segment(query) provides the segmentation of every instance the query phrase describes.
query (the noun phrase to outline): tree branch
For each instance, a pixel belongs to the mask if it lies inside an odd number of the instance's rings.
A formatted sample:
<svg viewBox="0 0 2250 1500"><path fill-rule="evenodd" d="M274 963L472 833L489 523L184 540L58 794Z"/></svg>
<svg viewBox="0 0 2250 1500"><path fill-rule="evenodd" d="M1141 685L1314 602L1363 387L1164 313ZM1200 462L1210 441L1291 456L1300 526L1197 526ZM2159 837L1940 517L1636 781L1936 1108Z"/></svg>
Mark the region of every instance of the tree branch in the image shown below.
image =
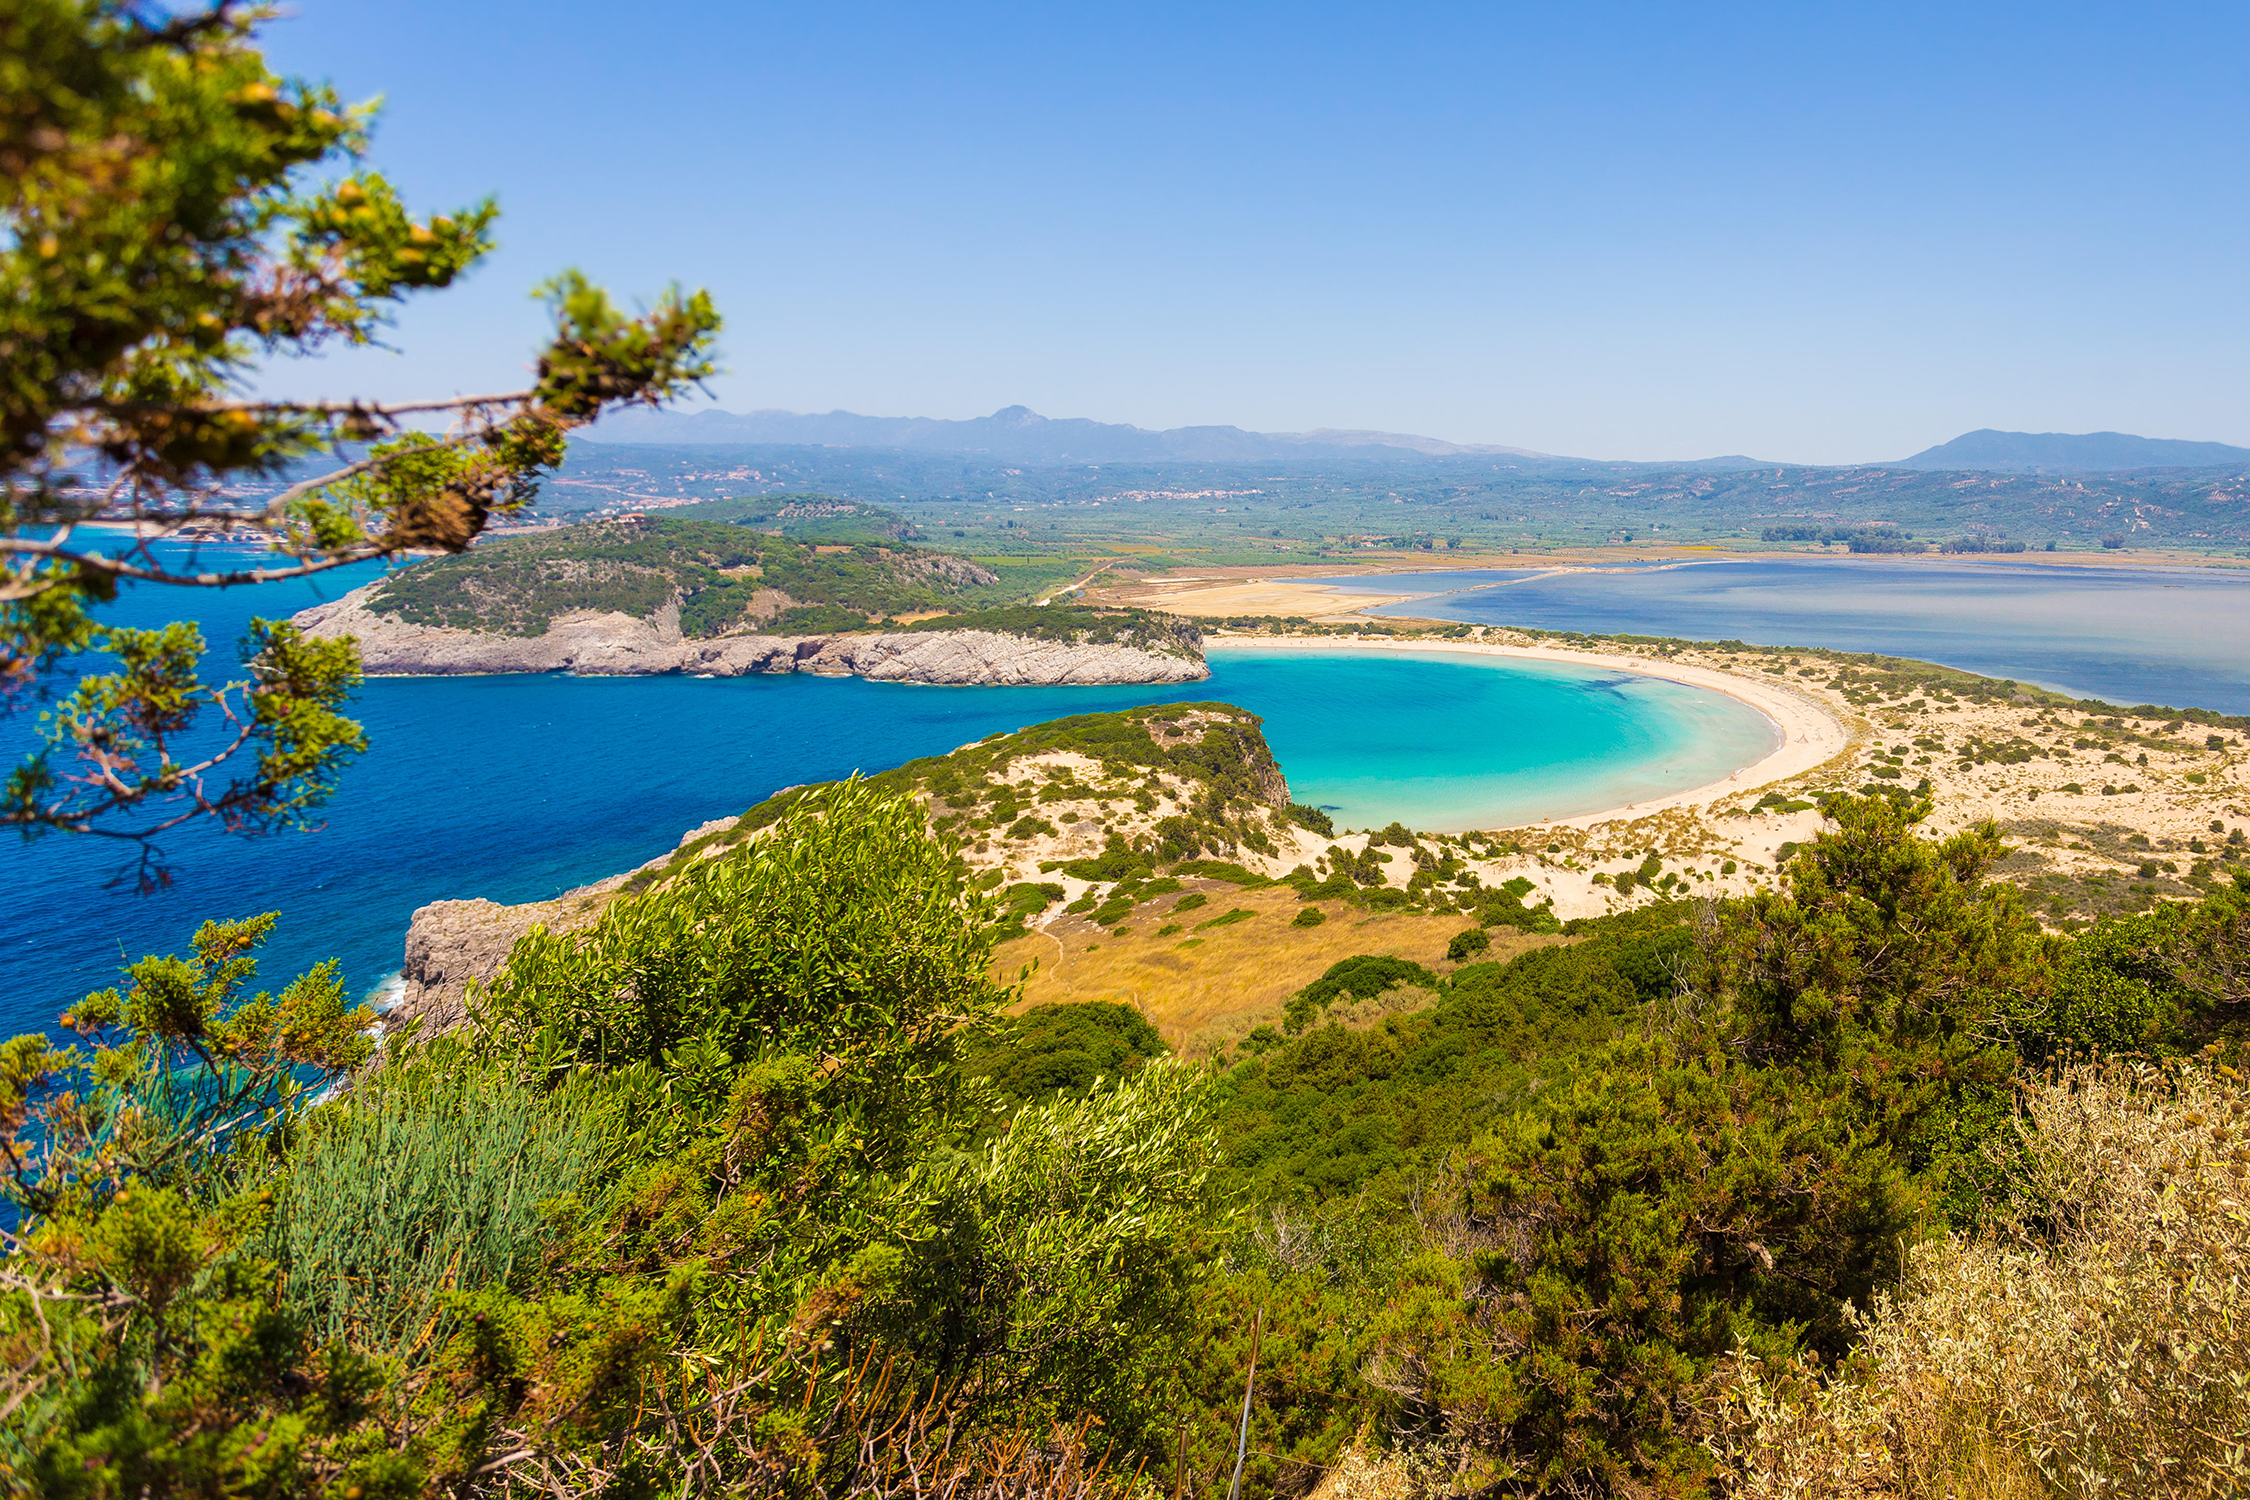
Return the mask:
<svg viewBox="0 0 2250 1500"><path fill-rule="evenodd" d="M120 558L97 553L53 549L16 538L0 537L0 554L25 554L68 562L85 569L124 579L175 585L220 588L311 576L355 563L386 557L401 549L372 542L330 553L288 567L240 569L224 572L178 573L164 568L133 563ZM35 584L0 584L0 601L32 597L63 580L50 578Z"/></svg>

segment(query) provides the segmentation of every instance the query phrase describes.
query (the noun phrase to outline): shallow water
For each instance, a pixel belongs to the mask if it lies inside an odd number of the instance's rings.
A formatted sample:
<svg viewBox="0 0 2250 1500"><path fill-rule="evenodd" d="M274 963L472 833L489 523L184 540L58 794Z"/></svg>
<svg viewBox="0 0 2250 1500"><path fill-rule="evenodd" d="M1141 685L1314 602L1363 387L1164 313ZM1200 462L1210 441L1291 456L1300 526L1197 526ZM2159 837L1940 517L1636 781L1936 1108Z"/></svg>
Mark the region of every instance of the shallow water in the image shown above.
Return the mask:
<svg viewBox="0 0 2250 1500"><path fill-rule="evenodd" d="M1908 562L1870 558L1713 563L1654 569L1549 574L1513 581L1493 572L1457 575L1460 585L1489 585L1382 608L1381 613L1603 633L1642 634L1897 654L2129 705L2153 704L2250 714L2250 570L2079 568L2020 562ZM1415 587L1446 589L1446 574L1417 574ZM1364 575L1332 583L1371 592L1378 579Z"/></svg>
<svg viewBox="0 0 2250 1500"><path fill-rule="evenodd" d="M1045 719L1158 701L1226 700L1259 713L1298 799L1329 806L1340 826L1379 826L1395 818L1426 829L1516 823L1656 796L1718 779L1765 751L1774 733L1763 716L1727 696L1649 678L1437 654L1408 656L1219 650L1212 680L1166 688L927 688L792 676L752 679L500 677L375 680L366 684L352 712L366 724L373 748L347 771L324 828L248 841L197 827L166 839L178 882L152 897L102 885L128 855L110 842L48 837L0 856L0 895L11 918L0 954L0 1034L47 1025L71 999L114 981L122 958L178 950L202 918L280 911L263 978L276 985L320 957L340 957L349 986L369 989L398 965L406 922L416 906L445 897L539 900L666 852L687 828L736 813L782 786L881 769ZM311 589L210 596L202 618L222 660L253 605L277 614L312 601ZM127 596L125 609L156 613L179 598ZM22 744L28 727L21 717L4 726Z"/></svg>
<svg viewBox="0 0 2250 1500"><path fill-rule="evenodd" d="M1378 826L1394 819L1431 832L1514 826L1647 800L1709 784L1777 747L1778 731L1762 713L1727 695L1639 674L1440 652L1274 650L1228 645L1212 649L1213 693L1266 716L1266 732L1298 798L1330 810L1339 827Z"/></svg>

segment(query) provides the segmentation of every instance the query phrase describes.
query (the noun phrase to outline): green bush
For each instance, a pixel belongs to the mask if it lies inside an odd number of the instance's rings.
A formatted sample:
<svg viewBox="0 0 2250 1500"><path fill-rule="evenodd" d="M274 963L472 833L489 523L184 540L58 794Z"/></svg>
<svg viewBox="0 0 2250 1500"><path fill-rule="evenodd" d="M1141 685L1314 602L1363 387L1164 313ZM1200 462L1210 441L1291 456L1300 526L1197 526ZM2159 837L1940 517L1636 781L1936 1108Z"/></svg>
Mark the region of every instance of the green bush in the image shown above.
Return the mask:
<svg viewBox="0 0 2250 1500"><path fill-rule="evenodd" d="M284 1272L287 1299L315 1338L393 1354L451 1322L443 1316L449 1293L507 1285L519 1261L536 1264L545 1247L548 1205L574 1197L595 1170L614 1120L604 1108L597 1079L582 1078L546 1096L504 1073L465 1064L458 1043L443 1041L391 1060L334 1104L313 1114L273 1185L271 1217L244 1248Z"/></svg>
<svg viewBox="0 0 2250 1500"><path fill-rule="evenodd" d="M997 1022L990 1032L965 1039L962 1063L965 1072L985 1080L1006 1102L1017 1103L1043 1099L1062 1092L1084 1092L1099 1078L1117 1078L1170 1051L1139 1010L1110 1001L1039 1005L1023 1015Z"/></svg>
<svg viewBox="0 0 2250 1500"><path fill-rule="evenodd" d="M918 806L850 781L797 804L754 844L690 866L653 891L613 902L591 928L565 935L535 929L474 1007L493 1043L558 1075L576 1066L726 1070L762 1056L858 1058L850 1086L902 1112L934 1103L933 1071L957 1027L988 1015L1000 995L985 973L990 951L989 904L964 885L947 850L927 837Z"/></svg>
<svg viewBox="0 0 2250 1500"><path fill-rule="evenodd" d="M1491 943L1490 934L1481 927L1473 927L1456 934L1449 942L1446 956L1450 961L1460 962L1487 951Z"/></svg>
<svg viewBox="0 0 2250 1500"><path fill-rule="evenodd" d="M1784 1358L1802 1342L1833 1359L1849 1345L1846 1302L1863 1306L1899 1265L1899 1245L1967 1194L2014 1063L1996 1039L2005 1010L2037 978L2043 943L2008 888L1982 879L2000 846L1989 826L1935 844L1917 839L1893 802L1837 800L1828 808L1838 830L1822 834L1790 865L1787 889L1726 904L1687 972L1694 1003L1652 1014L1648 1035L1615 1041L1481 1142L1470 1204L1477 1219L1525 1226L1503 1255L1439 1257L1390 1312L1391 1359L1415 1361L1455 1432L1505 1431L1522 1480L1545 1487L1703 1494L1708 1457L1681 1416L1699 1382L1733 1348Z"/></svg>
<svg viewBox="0 0 2250 1500"><path fill-rule="evenodd" d="M1019 882L1008 886L999 894L999 909L996 919L996 935L1011 936L1019 934L1027 929L1029 919L1043 912L1065 895L1065 887L1055 882Z"/></svg>
<svg viewBox="0 0 2250 1500"><path fill-rule="evenodd" d="M1159 1060L1083 1098L1062 1098L1023 1109L970 1171L934 1172L929 1180L944 1190L938 1218L976 1231L972 1248L932 1258L916 1277L918 1300L943 1308L955 1349L974 1354L983 1403L1002 1412L1017 1430L1036 1431L1092 1413L1123 1439L1153 1427L1158 1442L1171 1436L1169 1379L1191 1348L1193 1291L1204 1270L1192 1251L1217 1212L1211 1184L1218 1153L1210 1124L1215 1082L1206 1071Z"/></svg>

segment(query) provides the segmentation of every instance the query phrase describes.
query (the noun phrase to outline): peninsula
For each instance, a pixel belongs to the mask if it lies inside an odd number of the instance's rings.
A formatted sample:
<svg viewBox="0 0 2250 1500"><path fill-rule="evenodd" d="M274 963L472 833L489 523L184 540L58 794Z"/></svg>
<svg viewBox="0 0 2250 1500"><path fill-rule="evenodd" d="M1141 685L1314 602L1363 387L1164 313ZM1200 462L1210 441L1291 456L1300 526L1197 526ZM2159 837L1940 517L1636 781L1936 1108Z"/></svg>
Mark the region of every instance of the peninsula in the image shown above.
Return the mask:
<svg viewBox="0 0 2250 1500"><path fill-rule="evenodd" d="M1135 609L1027 605L1007 599L997 575L969 560L865 533L825 542L710 520L630 517L498 539L462 555L427 559L293 618L313 638L354 638L370 676L571 672L580 675L690 674L715 677L797 672L936 685L1036 686L1171 683L1205 679L1201 632L1193 622Z"/></svg>

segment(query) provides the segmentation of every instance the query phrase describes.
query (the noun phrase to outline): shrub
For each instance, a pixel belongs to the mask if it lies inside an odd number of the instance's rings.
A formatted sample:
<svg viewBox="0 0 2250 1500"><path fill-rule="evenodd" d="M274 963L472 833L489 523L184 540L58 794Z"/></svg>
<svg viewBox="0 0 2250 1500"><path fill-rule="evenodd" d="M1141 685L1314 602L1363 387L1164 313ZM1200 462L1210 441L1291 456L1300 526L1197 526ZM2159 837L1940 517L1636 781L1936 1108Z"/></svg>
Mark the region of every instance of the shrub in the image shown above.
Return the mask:
<svg viewBox="0 0 2250 1500"><path fill-rule="evenodd" d="M337 1103L314 1114L271 1191L272 1216L245 1248L283 1270L287 1299L317 1338L393 1353L454 1324L442 1305L450 1293L506 1285L518 1261L534 1264L545 1247L545 1205L574 1195L594 1170L606 1130L599 1081L584 1077L550 1098L503 1073L461 1065L458 1043L441 1039L433 1056L417 1053L393 1060Z"/></svg>
<svg viewBox="0 0 2250 1500"><path fill-rule="evenodd" d="M995 1025L990 1035L966 1040L962 1066L970 1074L984 1078L1008 1103L1020 1103L1067 1091L1085 1092L1101 1077L1117 1078L1170 1051L1160 1036L1136 1008L1112 1002L1091 1002L1043 1005Z"/></svg>
<svg viewBox="0 0 2250 1500"><path fill-rule="evenodd" d="M1457 934L1449 941L1446 957L1450 960L1459 962L1488 950L1491 943L1490 934L1480 927L1471 927Z"/></svg>
<svg viewBox="0 0 2250 1500"><path fill-rule="evenodd" d="M1112 1428L1148 1421L1162 1414L1163 1383L1152 1374L1178 1367L1191 1326L1188 1299L1198 1275L1186 1249L1212 1213L1211 1178L1218 1154L1209 1120L1215 1097L1210 1073L1163 1060L1082 1099L1064 1098L1022 1110L971 1171L954 1179L952 1201L977 1229L973 1255L931 1263L925 1295L967 1325L957 1347L979 1353L979 1380L1013 1421L1037 1431L1041 1408L1050 1421L1098 1410Z"/></svg>
<svg viewBox="0 0 2250 1500"><path fill-rule="evenodd" d="M1417 985L1436 990L1439 986L1439 979L1418 963L1386 955L1360 955L1338 961L1290 1000L1285 1010L1284 1031L1291 1035L1299 1033L1332 1004L1346 998L1369 1000L1396 985Z"/></svg>
<svg viewBox="0 0 2250 1500"><path fill-rule="evenodd" d="M1833 1359L1851 1342L1850 1312L1888 1279L1917 1223L1972 1179L1961 1161L1989 1136L2014 1055L1996 1043L2004 1002L2036 974L2041 941L2009 890L1981 879L2000 846L1990 827L1934 844L1911 837L1910 818L1887 800L1835 801L1835 823L1790 865L1788 889L1724 904L1697 940L1688 993L1648 1011L1644 1030L1582 1057L1477 1144L1464 1208L1491 1233L1485 1246L1434 1257L1399 1291L1378 1353L1437 1425L1464 1444L1504 1444L1517 1483L1563 1492L1702 1493L1708 1459L1686 1419L1695 1392L1730 1349L1786 1358L1803 1342ZM1560 1007L1538 1010L1551 1033Z"/></svg>
<svg viewBox="0 0 2250 1500"><path fill-rule="evenodd" d="M566 935L535 929L515 947L502 974L472 1005L494 1043L559 1075L575 1066L625 1067L706 1053L717 1068L764 1055L855 1056L865 1070L851 1082L903 1110L928 1099L930 1063L948 1052L953 1030L990 1012L1000 995L985 973L991 942L987 907L953 869L951 851L927 837L919 808L910 799L881 795L861 782L845 782L795 805L756 843L690 866L663 886L612 903L592 927Z"/></svg>
<svg viewBox="0 0 2250 1500"><path fill-rule="evenodd" d="M1012 936L1025 931L1030 918L1043 912L1065 895L1065 887L1055 882L1019 882L1008 886L1000 893L997 931L1001 935Z"/></svg>
<svg viewBox="0 0 2250 1500"><path fill-rule="evenodd" d="M2072 1064L2023 1088L2023 1146L2010 1179L2007 1211L1980 1234L1916 1246L1898 1292L1878 1297L1861 1324L1863 1347L1852 1371L1828 1385L1799 1370L1768 1373L1747 1362L1734 1373L1713 1449L1728 1463L1734 1492L1749 1498L1800 1494L1803 1473L1873 1472L1887 1455L1901 1495L1953 1495L2013 1480L2017 1492L2134 1497L2241 1494L2250 1484L2250 1387L2250 1225L2238 1208L2250 1156L2243 1134L2250 1097L2230 1068L2113 1062Z"/></svg>

